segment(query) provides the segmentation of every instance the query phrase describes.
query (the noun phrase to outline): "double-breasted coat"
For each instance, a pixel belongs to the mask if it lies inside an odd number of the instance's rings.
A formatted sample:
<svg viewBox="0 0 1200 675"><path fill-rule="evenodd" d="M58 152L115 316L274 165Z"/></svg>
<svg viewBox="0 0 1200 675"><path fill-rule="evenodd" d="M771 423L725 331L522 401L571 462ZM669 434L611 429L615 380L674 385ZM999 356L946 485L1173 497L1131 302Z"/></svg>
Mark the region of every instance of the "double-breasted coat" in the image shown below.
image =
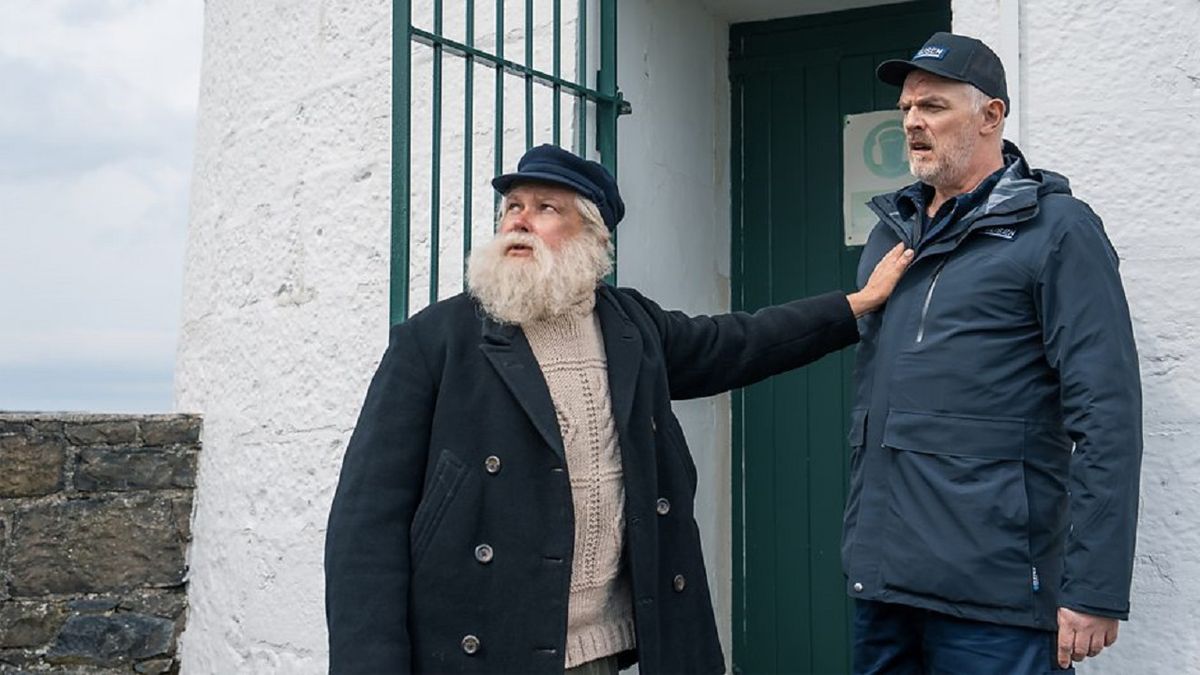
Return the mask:
<svg viewBox="0 0 1200 675"><path fill-rule="evenodd" d="M562 441L549 391L521 329L489 320L471 297L462 294L432 306L392 329L388 348L372 382L343 463L327 531L325 565L331 673L563 672L575 516ZM641 673L718 673L724 670L693 506L698 475L670 400L710 396L807 363L859 339L855 320L843 293L832 293L747 313L697 317L666 311L633 290L601 286L596 301L623 466L626 542L623 557L631 578L637 649L622 660L638 659Z"/></svg>

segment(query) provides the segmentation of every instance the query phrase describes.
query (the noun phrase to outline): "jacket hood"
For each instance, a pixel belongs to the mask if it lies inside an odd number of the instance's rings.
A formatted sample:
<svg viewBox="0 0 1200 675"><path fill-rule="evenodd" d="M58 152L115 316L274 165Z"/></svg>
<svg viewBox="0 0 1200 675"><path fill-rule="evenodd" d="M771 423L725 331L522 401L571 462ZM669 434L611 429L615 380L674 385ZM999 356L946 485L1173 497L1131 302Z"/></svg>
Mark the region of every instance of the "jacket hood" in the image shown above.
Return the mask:
<svg viewBox="0 0 1200 675"><path fill-rule="evenodd" d="M1008 179L1022 179L1034 181L1037 185L1037 196L1042 196L1050 194L1063 194L1070 195L1071 191L1068 178L1061 174L1047 170L1030 168L1026 159L1018 147L1012 142L1004 139L1002 151L1005 165L1008 169L1002 178L1001 183Z"/></svg>

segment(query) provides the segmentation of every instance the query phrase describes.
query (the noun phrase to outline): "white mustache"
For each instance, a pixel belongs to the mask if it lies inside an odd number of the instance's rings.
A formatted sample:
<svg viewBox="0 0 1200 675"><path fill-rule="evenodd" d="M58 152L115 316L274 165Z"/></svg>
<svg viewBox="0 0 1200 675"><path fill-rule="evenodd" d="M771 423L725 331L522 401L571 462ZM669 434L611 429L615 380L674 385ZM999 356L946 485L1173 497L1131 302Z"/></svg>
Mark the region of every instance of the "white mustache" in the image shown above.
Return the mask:
<svg viewBox="0 0 1200 675"><path fill-rule="evenodd" d="M544 244L540 238L530 233L514 231L497 235L499 245L506 251L514 246L526 246L536 251L540 251L544 248Z"/></svg>

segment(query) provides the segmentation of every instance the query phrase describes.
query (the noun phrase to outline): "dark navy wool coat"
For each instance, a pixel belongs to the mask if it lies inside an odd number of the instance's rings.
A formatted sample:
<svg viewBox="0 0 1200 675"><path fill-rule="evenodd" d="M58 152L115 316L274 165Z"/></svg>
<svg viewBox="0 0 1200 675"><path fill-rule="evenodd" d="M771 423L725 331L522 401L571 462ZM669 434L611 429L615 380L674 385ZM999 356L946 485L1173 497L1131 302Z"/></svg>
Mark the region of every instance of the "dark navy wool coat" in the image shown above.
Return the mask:
<svg viewBox="0 0 1200 675"><path fill-rule="evenodd" d="M392 330L390 344L371 385L345 459L328 526L325 563L331 673L563 672L574 533L572 497L556 415L545 381L521 329L491 322L468 295L461 295L433 305ZM681 429L671 409L671 400L714 395L802 365L858 340L857 324L843 294L833 293L744 314L698 317L665 311L635 291L604 286L597 290L596 308L602 330L624 474L626 562L631 576L637 640L636 656L642 673L723 673L724 668L693 509L697 475Z"/></svg>

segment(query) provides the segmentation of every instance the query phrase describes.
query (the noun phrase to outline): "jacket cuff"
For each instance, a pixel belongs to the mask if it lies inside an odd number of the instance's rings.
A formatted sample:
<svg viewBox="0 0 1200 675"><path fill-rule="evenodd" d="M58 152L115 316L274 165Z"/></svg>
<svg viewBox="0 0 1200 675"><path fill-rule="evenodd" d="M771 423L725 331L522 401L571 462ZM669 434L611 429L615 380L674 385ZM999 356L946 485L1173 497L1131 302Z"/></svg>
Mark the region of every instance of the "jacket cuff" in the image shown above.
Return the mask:
<svg viewBox="0 0 1200 675"><path fill-rule="evenodd" d="M1073 590L1071 591L1064 591L1060 594L1059 605L1066 608L1092 615L1118 619L1127 621L1129 614L1129 599L1102 593Z"/></svg>
<svg viewBox="0 0 1200 675"><path fill-rule="evenodd" d="M813 301L819 304L825 314L830 317L832 321L830 333L832 338L837 344L837 349L858 343L860 338L857 320L844 291L833 291L813 297Z"/></svg>

